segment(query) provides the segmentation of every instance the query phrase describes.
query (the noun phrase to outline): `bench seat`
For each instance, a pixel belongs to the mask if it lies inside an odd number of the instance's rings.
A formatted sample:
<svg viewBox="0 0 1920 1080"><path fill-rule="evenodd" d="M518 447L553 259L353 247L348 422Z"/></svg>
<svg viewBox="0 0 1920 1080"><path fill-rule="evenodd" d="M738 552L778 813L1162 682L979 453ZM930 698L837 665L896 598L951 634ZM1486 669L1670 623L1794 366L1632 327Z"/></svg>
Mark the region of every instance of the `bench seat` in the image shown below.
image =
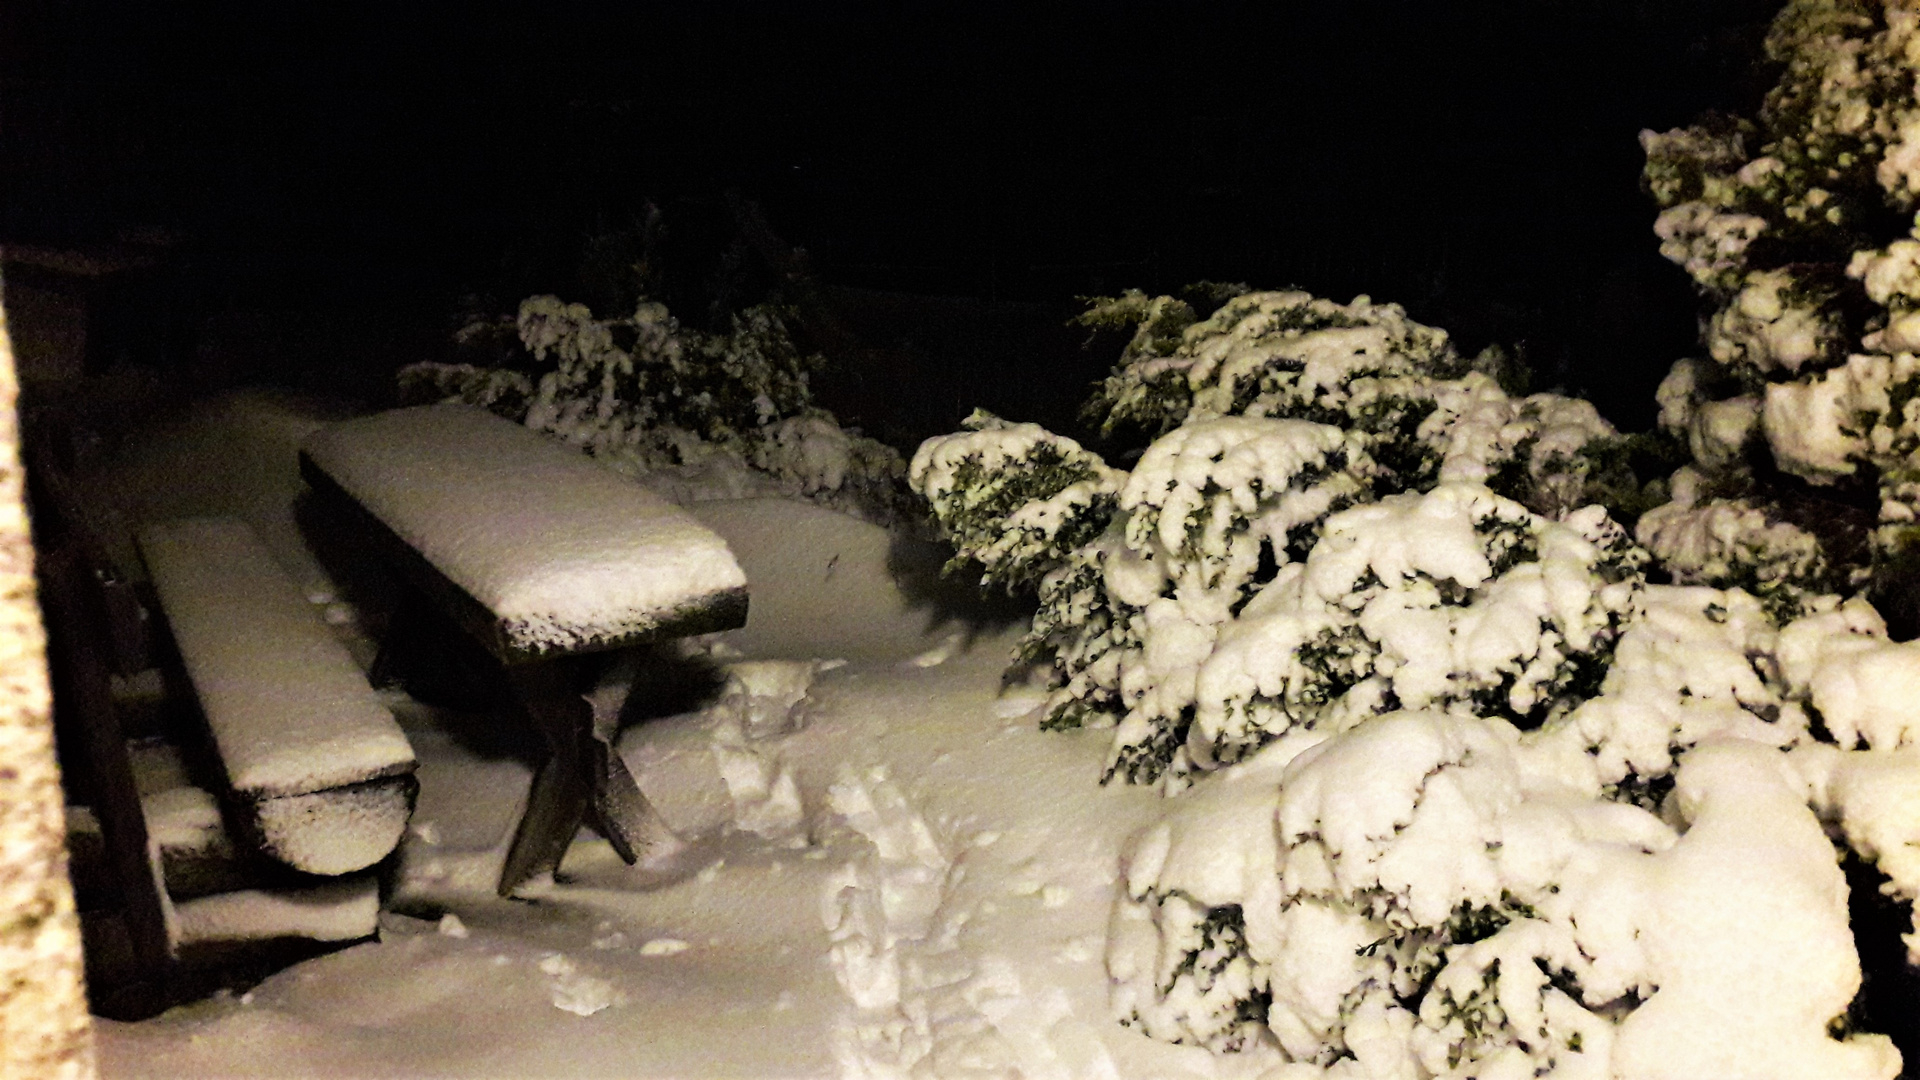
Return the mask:
<svg viewBox="0 0 1920 1080"><path fill-rule="evenodd" d="M508 663L617 648L630 644L729 628L745 622L746 579L723 540L680 508L554 439L469 405L445 403L385 412L326 426L309 438L302 450L302 472L316 491L343 495L398 542L393 553L461 624Z"/></svg>
<svg viewBox="0 0 1920 1080"><path fill-rule="evenodd" d="M157 595L205 718L238 811L237 822L258 850L299 871L338 876L371 866L391 852L404 832L417 792L414 752L390 712L383 706L350 656L247 526L231 518L200 518L151 525L138 538Z"/></svg>

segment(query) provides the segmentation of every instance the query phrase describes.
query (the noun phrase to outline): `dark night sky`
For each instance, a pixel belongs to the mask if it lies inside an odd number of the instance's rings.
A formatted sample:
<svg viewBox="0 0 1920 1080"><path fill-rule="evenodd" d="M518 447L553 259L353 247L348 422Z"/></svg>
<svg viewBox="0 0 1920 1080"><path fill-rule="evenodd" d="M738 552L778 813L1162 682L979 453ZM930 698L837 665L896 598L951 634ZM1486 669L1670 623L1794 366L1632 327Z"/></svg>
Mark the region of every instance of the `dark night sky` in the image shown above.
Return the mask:
<svg viewBox="0 0 1920 1080"><path fill-rule="evenodd" d="M1523 339L1545 379L1584 387L1621 423L1645 424L1657 374L1693 343L1693 302L1683 276L1657 257L1635 133L1684 123L1708 106L1750 112L1765 81L1755 62L1771 4L1737 0L1465 0L1458 2L931 4L852 2L547 3L510 10L451 2L110 4L95 0L9 0L0 22L0 239L81 242L156 223L185 234L207 302L380 298L443 319L457 294L565 289L585 235L626 222L651 198L688 232L730 187L760 202L784 239L805 246L831 283L1054 303L1094 289L1169 288L1199 278L1302 287L1343 300L1362 290L1451 330L1465 347Z"/></svg>

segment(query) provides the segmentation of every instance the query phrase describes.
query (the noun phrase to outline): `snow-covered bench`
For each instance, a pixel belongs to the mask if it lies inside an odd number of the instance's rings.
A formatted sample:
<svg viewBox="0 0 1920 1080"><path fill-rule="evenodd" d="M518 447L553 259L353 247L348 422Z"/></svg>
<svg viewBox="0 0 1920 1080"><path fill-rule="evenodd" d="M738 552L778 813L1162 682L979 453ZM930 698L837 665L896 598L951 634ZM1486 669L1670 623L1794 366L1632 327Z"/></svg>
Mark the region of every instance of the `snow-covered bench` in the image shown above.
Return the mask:
<svg viewBox="0 0 1920 1080"><path fill-rule="evenodd" d="M200 518L150 525L138 539L157 596L212 735L246 839L262 852L299 871L332 876L367 868L391 853L403 833L416 796L415 758L406 737L349 655L245 523L227 518Z"/></svg>
<svg viewBox="0 0 1920 1080"><path fill-rule="evenodd" d="M628 646L738 627L747 619L747 581L724 541L681 509L555 440L473 407L452 403L389 411L328 426L315 433L301 450L301 472L318 496L375 542L416 590L486 648L499 663L516 697L553 751L536 780L501 876L500 893L556 866L587 814L625 860L667 834L617 755L593 729L591 708L581 695L592 668L581 659Z"/></svg>

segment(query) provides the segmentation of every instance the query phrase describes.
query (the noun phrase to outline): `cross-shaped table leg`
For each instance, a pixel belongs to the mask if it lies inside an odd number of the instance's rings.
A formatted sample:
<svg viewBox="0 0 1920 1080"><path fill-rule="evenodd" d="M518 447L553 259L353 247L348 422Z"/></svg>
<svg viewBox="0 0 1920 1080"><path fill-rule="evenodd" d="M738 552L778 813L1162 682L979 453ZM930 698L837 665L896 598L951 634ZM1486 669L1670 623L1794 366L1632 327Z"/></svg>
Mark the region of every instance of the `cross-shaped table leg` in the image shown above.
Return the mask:
<svg viewBox="0 0 1920 1080"><path fill-rule="evenodd" d="M498 884L499 895L508 896L521 884L539 874L557 869L581 823L590 821L629 866L657 845L672 843L672 834L648 802L615 749L594 731L592 706L582 692L593 667L581 658L561 658L506 667L507 679L519 703L549 744L550 754L535 775L524 816L519 823Z"/></svg>

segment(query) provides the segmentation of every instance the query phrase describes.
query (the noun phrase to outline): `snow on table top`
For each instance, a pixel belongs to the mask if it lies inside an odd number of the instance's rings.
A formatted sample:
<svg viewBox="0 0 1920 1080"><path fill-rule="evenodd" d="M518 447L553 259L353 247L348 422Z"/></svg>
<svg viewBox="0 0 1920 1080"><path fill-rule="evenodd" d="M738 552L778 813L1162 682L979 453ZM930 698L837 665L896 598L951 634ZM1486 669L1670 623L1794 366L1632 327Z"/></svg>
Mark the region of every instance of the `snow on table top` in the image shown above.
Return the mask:
<svg viewBox="0 0 1920 1080"><path fill-rule="evenodd" d="M398 724L373 693L359 668L246 525L229 518L197 518L153 525L142 530L139 544L234 790L253 799L302 794L411 770L415 756Z"/></svg>
<svg viewBox="0 0 1920 1080"><path fill-rule="evenodd" d="M385 412L322 428L305 445L309 459L448 578L497 616L510 645L530 651L576 648L648 631L674 615L722 594L745 588L745 578L724 540L676 506L544 435L470 406L443 404Z"/></svg>

